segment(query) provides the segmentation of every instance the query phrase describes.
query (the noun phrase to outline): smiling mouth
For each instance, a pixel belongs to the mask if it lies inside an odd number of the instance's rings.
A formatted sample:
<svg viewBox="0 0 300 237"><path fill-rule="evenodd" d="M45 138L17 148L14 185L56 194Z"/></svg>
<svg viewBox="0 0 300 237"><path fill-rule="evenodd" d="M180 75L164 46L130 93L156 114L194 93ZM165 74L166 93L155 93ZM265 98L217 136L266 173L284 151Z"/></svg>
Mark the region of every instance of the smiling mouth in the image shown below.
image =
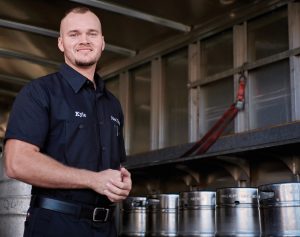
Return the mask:
<svg viewBox="0 0 300 237"><path fill-rule="evenodd" d="M89 48L82 48L75 50L78 52L84 51L85 52L89 52L93 50Z"/></svg>

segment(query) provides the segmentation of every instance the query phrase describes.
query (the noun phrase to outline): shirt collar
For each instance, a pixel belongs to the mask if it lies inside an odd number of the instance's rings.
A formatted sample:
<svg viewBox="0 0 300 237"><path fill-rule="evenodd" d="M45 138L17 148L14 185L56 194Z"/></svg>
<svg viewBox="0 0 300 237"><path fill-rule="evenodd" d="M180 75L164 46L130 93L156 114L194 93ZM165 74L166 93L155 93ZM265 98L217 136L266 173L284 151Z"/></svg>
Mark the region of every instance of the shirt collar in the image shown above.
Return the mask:
<svg viewBox="0 0 300 237"><path fill-rule="evenodd" d="M86 85L87 78L65 63L63 64L62 64L59 71L61 75L65 78L70 85L76 94L77 93L78 93L81 88L85 85ZM96 90L102 92L106 93L105 92L104 82L98 74L96 74L95 73L94 78L96 85Z"/></svg>

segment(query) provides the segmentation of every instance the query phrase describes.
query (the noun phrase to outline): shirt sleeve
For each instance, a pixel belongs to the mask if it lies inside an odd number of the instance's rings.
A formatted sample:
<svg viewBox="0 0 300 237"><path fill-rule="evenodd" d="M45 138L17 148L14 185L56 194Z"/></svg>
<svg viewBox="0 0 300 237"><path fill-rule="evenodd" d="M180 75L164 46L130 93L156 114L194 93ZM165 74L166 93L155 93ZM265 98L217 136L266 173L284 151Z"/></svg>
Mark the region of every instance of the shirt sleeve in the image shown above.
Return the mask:
<svg viewBox="0 0 300 237"><path fill-rule="evenodd" d="M48 131L49 125L48 108L48 104L47 97L45 91L37 80L37 82L33 81L24 87L17 96L14 102L11 113L9 119L7 128L4 140L4 144L8 139L15 139L30 143L37 146L42 149L44 145Z"/></svg>

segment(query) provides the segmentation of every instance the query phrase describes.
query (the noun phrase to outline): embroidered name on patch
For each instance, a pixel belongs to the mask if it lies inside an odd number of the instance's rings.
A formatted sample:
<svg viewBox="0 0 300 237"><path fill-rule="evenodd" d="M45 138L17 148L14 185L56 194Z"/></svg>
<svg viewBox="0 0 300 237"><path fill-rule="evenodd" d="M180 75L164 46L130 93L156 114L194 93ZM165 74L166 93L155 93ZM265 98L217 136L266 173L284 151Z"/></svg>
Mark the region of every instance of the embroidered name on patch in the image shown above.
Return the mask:
<svg viewBox="0 0 300 237"><path fill-rule="evenodd" d="M115 122L120 126L120 124L119 120L111 115L111 120Z"/></svg>
<svg viewBox="0 0 300 237"><path fill-rule="evenodd" d="M75 111L75 117L87 117L85 113L81 112Z"/></svg>

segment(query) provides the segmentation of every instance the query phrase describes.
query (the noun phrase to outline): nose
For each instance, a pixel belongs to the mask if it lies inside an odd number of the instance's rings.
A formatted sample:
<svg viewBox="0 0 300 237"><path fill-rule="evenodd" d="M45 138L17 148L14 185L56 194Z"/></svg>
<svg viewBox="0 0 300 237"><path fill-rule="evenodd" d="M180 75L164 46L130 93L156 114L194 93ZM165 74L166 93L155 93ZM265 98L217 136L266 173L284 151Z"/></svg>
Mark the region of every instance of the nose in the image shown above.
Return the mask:
<svg viewBox="0 0 300 237"><path fill-rule="evenodd" d="M80 41L80 43L89 43L89 38L87 34L81 34Z"/></svg>

